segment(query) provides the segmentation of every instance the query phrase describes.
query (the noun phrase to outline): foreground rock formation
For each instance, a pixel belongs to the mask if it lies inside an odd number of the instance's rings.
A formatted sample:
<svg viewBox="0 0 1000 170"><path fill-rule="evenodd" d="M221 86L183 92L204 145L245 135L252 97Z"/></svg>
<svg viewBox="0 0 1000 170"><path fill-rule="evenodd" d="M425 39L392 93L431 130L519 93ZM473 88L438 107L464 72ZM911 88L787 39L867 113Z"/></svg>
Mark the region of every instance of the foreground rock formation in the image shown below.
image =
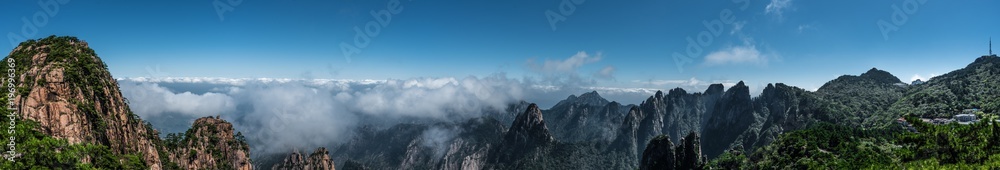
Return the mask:
<svg viewBox="0 0 1000 170"><path fill-rule="evenodd" d="M60 156L29 152L11 156L15 159L31 159L28 163L0 165L16 169L27 169L43 167L59 169L88 167L122 169L252 169L249 157L249 148L239 133L235 134L231 124L219 118L199 118L186 134L174 134L172 140L165 141L159 138L159 133L130 110L127 100L122 96L116 80L112 77L105 64L96 54L89 44L74 37L61 37L51 36L37 40L29 40L20 44L2 61L4 66L14 66L10 69L3 69L4 72L15 77L13 83L16 91L3 91L4 100L13 103L19 110L18 126L20 135L42 134L38 136L23 137L14 142L22 146L46 147L36 149Z"/></svg>

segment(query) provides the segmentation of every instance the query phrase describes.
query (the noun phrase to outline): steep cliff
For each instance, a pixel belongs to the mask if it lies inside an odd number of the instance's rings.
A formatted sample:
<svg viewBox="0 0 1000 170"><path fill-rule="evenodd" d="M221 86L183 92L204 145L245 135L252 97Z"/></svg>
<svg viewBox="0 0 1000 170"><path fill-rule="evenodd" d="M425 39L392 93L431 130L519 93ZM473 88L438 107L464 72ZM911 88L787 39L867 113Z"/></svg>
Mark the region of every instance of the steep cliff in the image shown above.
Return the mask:
<svg viewBox="0 0 1000 170"><path fill-rule="evenodd" d="M182 134L170 134L165 141L165 146L169 153L169 157L170 161L166 167L173 168L175 163L177 168L186 169L234 169L247 170L252 169L250 157L249 146L240 132L235 133L230 123L216 117L205 117L197 119L189 130Z"/></svg>
<svg viewBox="0 0 1000 170"><path fill-rule="evenodd" d="M25 41L13 50L7 58L13 60L16 66L15 71L17 90L11 99L20 110L20 115L23 119L38 122L37 130L58 139L65 139L70 144L88 143L107 146L114 154L140 154L144 163L151 169L160 169L160 158L155 145L157 138L156 133L136 115L132 113L118 88L117 83L108 71L106 65L86 43L74 37L58 37L52 36L44 39Z"/></svg>
<svg viewBox="0 0 1000 170"><path fill-rule="evenodd" d="M175 140L161 140L157 131L131 111L126 99L122 96L116 80L112 77L105 64L85 42L73 37L49 37L20 43L1 63L14 68L2 69L3 74L15 78L3 81L12 83L14 91L2 90L2 101L13 104L11 108L2 108L6 114L16 109L17 116L12 120L5 116L3 122L16 122L14 141L3 140L19 146L19 154L9 156L18 163L7 162L0 164L0 169L28 169L44 167L58 169L98 168L117 169L250 169L248 146L239 134L233 134L232 125L220 119L204 118L197 120L185 137L173 135Z"/></svg>

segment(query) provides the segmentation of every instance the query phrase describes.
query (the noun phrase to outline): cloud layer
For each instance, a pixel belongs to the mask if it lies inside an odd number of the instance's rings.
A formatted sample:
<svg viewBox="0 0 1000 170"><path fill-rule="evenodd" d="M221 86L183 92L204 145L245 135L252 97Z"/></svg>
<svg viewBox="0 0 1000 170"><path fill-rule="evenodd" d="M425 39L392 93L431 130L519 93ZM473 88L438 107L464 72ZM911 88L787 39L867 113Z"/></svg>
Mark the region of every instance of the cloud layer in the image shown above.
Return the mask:
<svg viewBox="0 0 1000 170"><path fill-rule="evenodd" d="M144 103L140 105L129 105L134 112L150 116L156 116L168 112L173 112L196 117L201 117L215 115L234 111L236 104L234 99L224 94L215 93L193 94L189 92L176 93L169 90L156 84L140 83L120 83L123 95L124 93L131 103Z"/></svg>
<svg viewBox="0 0 1000 170"><path fill-rule="evenodd" d="M251 143L255 153L283 153L293 149L303 149L322 146L332 146L349 140L357 127L365 125L372 125L384 127L407 122L460 122L480 116L490 109L503 110L506 105L521 100L538 103L543 106L552 104L572 94L596 91L613 100L617 99L625 103L633 103L651 95L656 89L589 87L567 87L538 84L534 81L510 79L501 73L484 77L446 78L418 78L402 80L257 79L197 78L131 78L118 80L124 96L129 100L134 112L144 118L155 118L177 116L192 118L219 115L233 123L236 128L244 134ZM186 127L172 127L164 128L162 124L153 124L157 129L186 129ZM431 136L445 134L440 130L426 133ZM436 138L430 142L441 141Z"/></svg>

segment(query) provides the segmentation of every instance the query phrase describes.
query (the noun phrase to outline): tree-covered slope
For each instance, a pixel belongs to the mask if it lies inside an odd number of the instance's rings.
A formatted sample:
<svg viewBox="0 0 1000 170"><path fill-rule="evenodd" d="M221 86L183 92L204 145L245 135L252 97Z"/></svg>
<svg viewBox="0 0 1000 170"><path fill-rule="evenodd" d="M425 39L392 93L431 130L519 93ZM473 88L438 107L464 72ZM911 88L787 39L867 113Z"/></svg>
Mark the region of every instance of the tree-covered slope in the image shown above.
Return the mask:
<svg viewBox="0 0 1000 170"><path fill-rule="evenodd" d="M994 113L1000 110L1000 57L994 56L981 56L965 67L931 79L924 84L916 85L907 90L904 96L891 107L892 111L902 114L911 114L923 117L948 117L961 112L965 109L979 109L988 113Z"/></svg>
<svg viewBox="0 0 1000 170"><path fill-rule="evenodd" d="M835 107L833 115L828 116L826 121L857 127L865 127L884 126L888 122L898 117L898 114L889 111L890 107L903 96L903 93L907 86L903 84L898 78L885 71L874 68L859 76L847 75L841 76L824 84L816 92L823 98L828 101L833 102L843 107Z"/></svg>

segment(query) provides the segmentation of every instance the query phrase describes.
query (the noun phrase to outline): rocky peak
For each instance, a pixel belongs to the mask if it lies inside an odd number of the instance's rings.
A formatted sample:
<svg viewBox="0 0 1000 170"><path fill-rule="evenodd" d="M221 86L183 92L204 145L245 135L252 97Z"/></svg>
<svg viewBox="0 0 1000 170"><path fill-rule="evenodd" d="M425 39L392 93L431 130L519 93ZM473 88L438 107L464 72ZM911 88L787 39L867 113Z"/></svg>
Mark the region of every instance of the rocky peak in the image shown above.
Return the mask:
<svg viewBox="0 0 1000 170"><path fill-rule="evenodd" d="M648 143L646 148L643 152L643 154L638 168L642 170L651 169L703 169L707 159L701 154L700 137L694 132L690 132L686 137L682 138L680 143L676 146L670 141L670 137L667 135L661 135L654 138Z"/></svg>
<svg viewBox="0 0 1000 170"><path fill-rule="evenodd" d="M324 147L319 147L311 154L307 157L303 157L303 155L296 150L287 156L281 163L275 164L272 168L272 170L335 170L334 163L329 154L329 151Z"/></svg>
<svg viewBox="0 0 1000 170"><path fill-rule="evenodd" d="M52 36L37 40L29 40L20 44L8 55L7 59L13 59L15 66L14 73L19 90L11 98L20 108L21 118L38 122L38 130L57 139L65 139L71 144L89 143L108 146L114 154L134 154L141 153L142 159L150 169L160 169L160 159L155 145L156 133L132 112L122 96L117 83L112 77L105 64L85 42L73 37L61 37Z"/></svg>
<svg viewBox="0 0 1000 170"><path fill-rule="evenodd" d="M579 96L574 95L570 95L567 99L561 101L556 104L553 108L560 108L567 107L571 105L592 106L602 106L606 105L610 102L599 95L595 90L591 92L584 93Z"/></svg>
<svg viewBox="0 0 1000 170"><path fill-rule="evenodd" d="M724 91L725 90L723 85L721 84L712 84L706 89L707 90L703 93L707 95L722 94Z"/></svg>
<svg viewBox="0 0 1000 170"><path fill-rule="evenodd" d="M171 162L176 164L179 168L186 169L242 169L240 170L252 169L250 157L249 146L240 132L234 133L233 125L218 117L205 117L195 120L191 128L182 134L169 134L165 142L167 146L167 150L171 151L170 158Z"/></svg>
<svg viewBox="0 0 1000 170"><path fill-rule="evenodd" d="M725 96L730 96L737 97L746 96L748 99L750 95L749 91L749 87L745 85L743 81L739 81L738 83L729 89L725 92Z"/></svg>
<svg viewBox="0 0 1000 170"><path fill-rule="evenodd" d="M666 135L661 135L654 138L647 144L646 148L643 152L642 157L639 168L641 170L652 170L671 169L675 169L676 165L676 160L674 148L674 144L670 141L670 136Z"/></svg>
<svg viewBox="0 0 1000 170"><path fill-rule="evenodd" d="M531 144L537 144L553 142L554 138L550 134L548 129L545 124L541 111L536 104L532 103L528 107L525 112L517 116L507 133L505 139L509 142Z"/></svg>
<svg viewBox="0 0 1000 170"><path fill-rule="evenodd" d="M893 84L895 83L899 83L903 82L901 81L896 77L890 73L886 71L877 69L873 67L873 68L862 74L858 77L870 79L883 83Z"/></svg>
<svg viewBox="0 0 1000 170"><path fill-rule="evenodd" d="M681 96L689 94L683 89L678 87L678 88L671 89L668 93L668 96Z"/></svg>
<svg viewBox="0 0 1000 170"><path fill-rule="evenodd" d="M769 83L764 89L761 94L760 96L764 98L784 98L788 96L782 96L785 95L787 91L791 90L795 87L788 86L782 83L778 83L774 84Z"/></svg>
<svg viewBox="0 0 1000 170"><path fill-rule="evenodd" d="M578 100L578 103L582 103L587 104L593 106L601 106L605 105L609 103L609 101L599 95L597 91L593 91L591 92L585 93L580 95L577 100Z"/></svg>

